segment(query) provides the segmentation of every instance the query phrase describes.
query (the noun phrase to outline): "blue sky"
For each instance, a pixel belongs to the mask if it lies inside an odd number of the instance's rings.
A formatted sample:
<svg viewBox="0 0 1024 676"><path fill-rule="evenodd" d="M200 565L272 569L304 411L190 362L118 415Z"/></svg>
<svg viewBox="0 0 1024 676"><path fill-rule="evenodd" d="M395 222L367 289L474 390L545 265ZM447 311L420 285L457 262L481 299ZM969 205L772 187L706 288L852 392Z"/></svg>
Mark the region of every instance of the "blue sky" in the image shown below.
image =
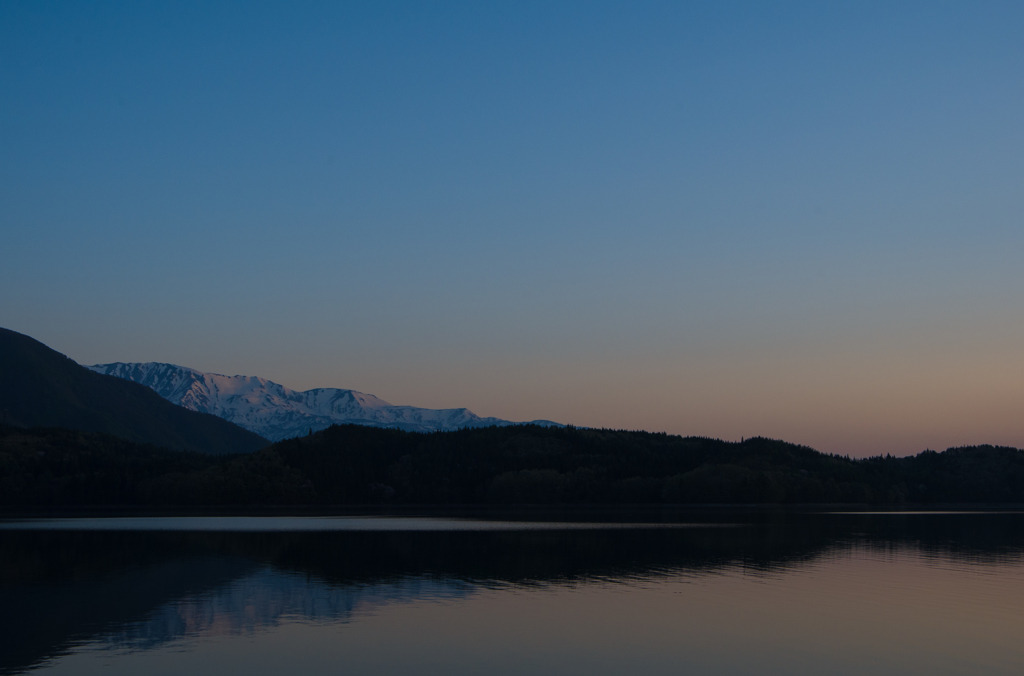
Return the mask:
<svg viewBox="0 0 1024 676"><path fill-rule="evenodd" d="M222 373L260 375L294 388L349 386L400 404L469 407L479 414L735 438L765 434L856 456L985 442L1023 445L1024 240L1024 6L1019 3L143 3L0 2L0 325L32 335L81 362L166 361Z"/></svg>

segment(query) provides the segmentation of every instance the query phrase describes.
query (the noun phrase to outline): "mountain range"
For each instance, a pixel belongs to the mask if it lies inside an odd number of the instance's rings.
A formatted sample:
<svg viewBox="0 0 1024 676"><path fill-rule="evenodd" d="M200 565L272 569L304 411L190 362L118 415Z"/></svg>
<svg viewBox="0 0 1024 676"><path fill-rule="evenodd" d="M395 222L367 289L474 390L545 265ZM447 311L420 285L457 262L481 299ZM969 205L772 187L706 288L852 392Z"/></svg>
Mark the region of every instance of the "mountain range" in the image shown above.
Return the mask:
<svg viewBox="0 0 1024 676"><path fill-rule="evenodd" d="M434 409L394 405L375 396L348 389L324 388L296 391L262 378L251 376L229 376L202 372L186 367L163 363L117 363L86 366L94 372L127 380L146 386L168 401L193 411L215 415L272 441L277 441L321 430L336 424L355 424L420 432L447 431L463 428L524 424L492 417L480 417L466 408ZM544 426L560 426L548 420L536 420L529 423Z"/></svg>
<svg viewBox="0 0 1024 676"><path fill-rule="evenodd" d="M249 453L266 446L267 440L219 417L174 405L143 385L93 372L31 337L5 329L0 329L0 406L3 422L12 426L61 428L114 435L130 442L153 445L175 450L220 454Z"/></svg>
<svg viewBox="0 0 1024 676"><path fill-rule="evenodd" d="M0 328L0 505L177 505L364 504L382 502L413 504L668 503L732 504L793 503L942 503L975 502L1018 504L1024 502L1024 451L1006 447L981 446L924 452L906 458L883 456L854 460L759 436L736 443L700 437L567 427L546 421L519 425L495 418L482 418L465 409L434 410L392 405L375 397L350 390L323 389L297 392L260 378L209 374L166 364L109 364L87 368L27 336ZM267 439L232 422L232 418L279 441L269 446ZM443 434L415 434L432 430L446 430ZM313 426L327 428L306 435Z"/></svg>

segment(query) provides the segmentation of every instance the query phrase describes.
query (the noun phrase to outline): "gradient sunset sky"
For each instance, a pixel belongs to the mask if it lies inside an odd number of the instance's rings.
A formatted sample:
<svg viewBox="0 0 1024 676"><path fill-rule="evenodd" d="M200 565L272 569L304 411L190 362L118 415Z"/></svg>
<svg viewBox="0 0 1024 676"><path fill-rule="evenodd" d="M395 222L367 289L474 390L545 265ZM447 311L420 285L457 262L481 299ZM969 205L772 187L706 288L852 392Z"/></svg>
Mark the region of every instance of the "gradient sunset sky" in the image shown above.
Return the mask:
<svg viewBox="0 0 1024 676"><path fill-rule="evenodd" d="M31 335L79 362L162 361L225 374L259 375L293 388L344 387L372 393L395 404L469 408L477 414L735 439L761 434L856 457L980 443L1024 444L1024 2L386 3L73 3L0 1L0 326Z"/></svg>

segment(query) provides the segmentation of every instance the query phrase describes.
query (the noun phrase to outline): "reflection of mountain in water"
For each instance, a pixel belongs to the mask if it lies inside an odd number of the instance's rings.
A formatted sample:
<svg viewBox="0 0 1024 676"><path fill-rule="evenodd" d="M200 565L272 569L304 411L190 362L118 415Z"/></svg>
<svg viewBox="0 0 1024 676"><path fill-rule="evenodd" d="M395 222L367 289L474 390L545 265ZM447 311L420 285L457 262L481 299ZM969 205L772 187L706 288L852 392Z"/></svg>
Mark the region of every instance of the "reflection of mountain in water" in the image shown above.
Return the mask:
<svg viewBox="0 0 1024 676"><path fill-rule="evenodd" d="M930 556L980 561L1019 558L1024 549L1024 514L840 515L776 513L723 514L699 514L709 527L670 529L400 532L256 532L0 531L0 673L18 673L82 645L129 650L144 649L194 635L251 633L286 621L345 622L382 604L467 596L480 587L515 585L571 585L657 579L680 574L699 575L729 567L771 572L799 568L807 562L852 547L908 548Z"/></svg>
<svg viewBox="0 0 1024 676"><path fill-rule="evenodd" d="M100 647L134 650L153 647L188 636L218 636L247 634L278 625L284 620L293 619L309 622L347 622L356 612L366 612L388 603L457 598L472 592L473 585L461 581L415 578L380 584L335 586L294 573L282 573L267 565L259 570L209 592L172 601L160 607L144 620L125 624L116 631L96 637Z"/></svg>

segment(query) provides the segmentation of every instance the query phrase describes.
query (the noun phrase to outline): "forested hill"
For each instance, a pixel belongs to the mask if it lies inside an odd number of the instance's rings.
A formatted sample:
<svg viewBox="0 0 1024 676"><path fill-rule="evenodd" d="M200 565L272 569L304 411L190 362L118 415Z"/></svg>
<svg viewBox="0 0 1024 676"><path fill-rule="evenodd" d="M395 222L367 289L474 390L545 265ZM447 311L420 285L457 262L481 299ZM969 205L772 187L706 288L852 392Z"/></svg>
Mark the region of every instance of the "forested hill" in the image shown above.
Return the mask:
<svg viewBox="0 0 1024 676"><path fill-rule="evenodd" d="M983 446L922 453L908 458L881 457L854 460L779 441L757 438L738 443L637 432L527 426L473 429L427 434L349 425L336 426L309 436L280 442L251 454L222 457L178 452L127 442L110 436L57 429L0 428L0 505L272 505L556 503L596 504L681 503L797 504L802 503L1024 503L1024 452L1011 448Z"/></svg>
<svg viewBox="0 0 1024 676"><path fill-rule="evenodd" d="M471 429L425 435L340 425L309 437L283 441L273 446L273 453L311 479L321 500L328 502L371 502L382 499L413 503L800 503L1005 502L1024 502L1024 451L986 446L923 453L907 458L880 457L855 460L776 440L753 438L737 444L713 439L640 432L571 428L520 427Z"/></svg>
<svg viewBox="0 0 1024 676"><path fill-rule="evenodd" d="M0 328L0 407L4 419L13 425L59 427L112 434L133 442L148 443L173 449L217 454L250 452L266 446L269 442L256 434L215 416L188 410L167 401L145 386L117 378L92 372L60 353L26 335Z"/></svg>

